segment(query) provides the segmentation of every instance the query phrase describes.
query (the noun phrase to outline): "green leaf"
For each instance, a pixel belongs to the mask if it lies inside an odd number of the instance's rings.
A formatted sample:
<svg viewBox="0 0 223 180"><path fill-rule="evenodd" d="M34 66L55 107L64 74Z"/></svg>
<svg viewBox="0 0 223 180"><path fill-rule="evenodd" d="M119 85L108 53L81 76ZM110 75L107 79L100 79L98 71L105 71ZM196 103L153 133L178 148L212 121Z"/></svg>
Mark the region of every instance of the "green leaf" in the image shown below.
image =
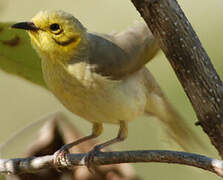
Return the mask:
<svg viewBox="0 0 223 180"><path fill-rule="evenodd" d="M19 76L28 80L43 87L47 87L43 79L43 77L41 67L41 63L40 59L38 55L32 47L27 33L24 31L20 30L10 29L11 24L13 23L0 23L0 69L12 74Z"/></svg>

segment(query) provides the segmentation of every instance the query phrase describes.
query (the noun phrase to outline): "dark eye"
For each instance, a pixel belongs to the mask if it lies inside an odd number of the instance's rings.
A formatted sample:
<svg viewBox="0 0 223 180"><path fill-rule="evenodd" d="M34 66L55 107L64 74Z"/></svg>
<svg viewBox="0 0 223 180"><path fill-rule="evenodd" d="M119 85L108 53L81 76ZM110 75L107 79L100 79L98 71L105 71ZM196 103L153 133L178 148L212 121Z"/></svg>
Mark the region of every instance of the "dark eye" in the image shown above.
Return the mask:
<svg viewBox="0 0 223 180"><path fill-rule="evenodd" d="M50 25L50 29L53 34L58 35L63 32L63 30L59 24L55 23Z"/></svg>
<svg viewBox="0 0 223 180"><path fill-rule="evenodd" d="M58 31L60 28L59 24L53 23L55 24L51 24L50 26L50 30L54 31Z"/></svg>

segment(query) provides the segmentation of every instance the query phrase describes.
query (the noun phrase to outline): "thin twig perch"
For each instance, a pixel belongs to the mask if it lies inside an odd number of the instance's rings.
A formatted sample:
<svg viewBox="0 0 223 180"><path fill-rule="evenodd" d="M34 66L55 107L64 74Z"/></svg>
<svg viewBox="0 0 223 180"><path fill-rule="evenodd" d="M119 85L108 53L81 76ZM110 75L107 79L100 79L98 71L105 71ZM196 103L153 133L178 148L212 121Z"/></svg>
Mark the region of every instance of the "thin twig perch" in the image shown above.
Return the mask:
<svg viewBox="0 0 223 180"><path fill-rule="evenodd" d="M111 152L101 152L95 157L94 162L95 165L104 165L124 163L130 163L149 162L172 163L181 164L195 167L210 171L223 178L223 161L215 159L210 158L205 156L191 153L175 151L155 150L146 150L144 151L133 151ZM34 172L38 171L42 169L46 169L54 167L53 160L55 155L48 155L48 156L14 159L0 159L0 173L8 173L17 174L30 172ZM66 163L62 163L60 167L85 166L84 159L87 154L68 154L66 158Z"/></svg>

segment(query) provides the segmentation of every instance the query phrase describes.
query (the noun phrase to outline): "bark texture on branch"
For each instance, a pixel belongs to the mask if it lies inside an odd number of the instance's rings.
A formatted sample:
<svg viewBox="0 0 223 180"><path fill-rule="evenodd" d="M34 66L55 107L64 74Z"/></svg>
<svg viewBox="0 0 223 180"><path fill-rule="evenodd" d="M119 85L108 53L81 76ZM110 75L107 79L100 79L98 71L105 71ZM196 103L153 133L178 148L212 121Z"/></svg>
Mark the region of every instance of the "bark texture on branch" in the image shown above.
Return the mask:
<svg viewBox="0 0 223 180"><path fill-rule="evenodd" d="M199 123L207 134L211 141L218 151L222 159L223 157L223 85L221 80L213 66L210 59L193 29L176 0L131 0L144 19L154 35L158 40L160 46L170 63L190 100L197 115Z"/></svg>
<svg viewBox="0 0 223 180"><path fill-rule="evenodd" d="M221 177L223 177L223 161L196 154L189 153L185 152L171 151L151 150L143 151L134 151L112 152L101 152L96 155L94 159L94 165L104 165L124 163L152 162L171 163L183 164L185 165L192 166L206 170L212 172ZM0 173L5 173L14 174L35 172L44 169L55 168L55 164L53 163L54 155L49 155L47 156L38 157L11 159L0 159ZM64 168L76 166L85 166L85 158L88 154L67 154L65 160L61 163L61 167Z"/></svg>

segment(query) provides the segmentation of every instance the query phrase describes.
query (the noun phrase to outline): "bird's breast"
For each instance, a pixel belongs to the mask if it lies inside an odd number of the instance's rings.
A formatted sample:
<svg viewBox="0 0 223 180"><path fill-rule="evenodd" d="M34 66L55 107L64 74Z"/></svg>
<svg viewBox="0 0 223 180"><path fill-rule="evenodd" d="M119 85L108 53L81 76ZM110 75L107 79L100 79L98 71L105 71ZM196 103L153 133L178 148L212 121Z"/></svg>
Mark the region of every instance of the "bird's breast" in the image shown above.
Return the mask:
<svg viewBox="0 0 223 180"><path fill-rule="evenodd" d="M118 123L122 120L127 121L131 121L144 112L144 109L146 101L145 95L142 88L137 87L137 80L134 84L134 78L128 80L122 81L114 81L93 72L91 72L89 65L84 63L78 63L65 67L58 65L54 65L42 62L43 72L45 81L49 88L53 93L70 111L79 116L89 121L96 122L114 123Z"/></svg>

